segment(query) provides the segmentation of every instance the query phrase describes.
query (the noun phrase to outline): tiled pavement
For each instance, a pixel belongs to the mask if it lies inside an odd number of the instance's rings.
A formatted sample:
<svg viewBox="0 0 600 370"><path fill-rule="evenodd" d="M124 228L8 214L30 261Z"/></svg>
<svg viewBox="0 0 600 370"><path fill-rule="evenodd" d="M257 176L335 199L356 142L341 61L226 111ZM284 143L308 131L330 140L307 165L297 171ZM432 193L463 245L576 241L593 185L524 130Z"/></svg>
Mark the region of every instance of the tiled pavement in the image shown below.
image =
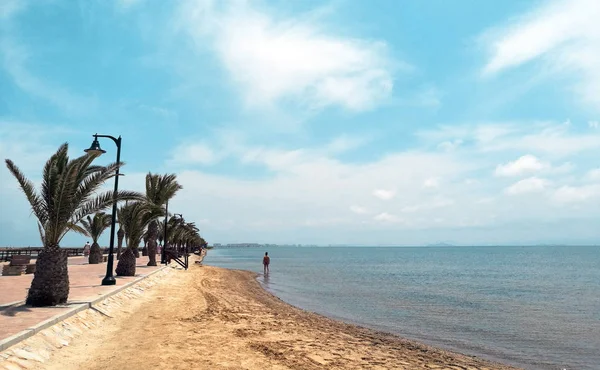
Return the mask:
<svg viewBox="0 0 600 370"><path fill-rule="evenodd" d="M25 300L33 275L9 276L0 276L0 341L52 318L57 315L68 312L76 303L91 302L127 284L151 273L162 267L147 267L148 257L141 257L137 259L136 277L117 277L115 286L102 286L101 281L106 272L106 263L94 265L89 265L85 257L71 257L69 261L69 268L70 291L68 305L59 307L34 308L19 304L7 307L11 303Z"/></svg>

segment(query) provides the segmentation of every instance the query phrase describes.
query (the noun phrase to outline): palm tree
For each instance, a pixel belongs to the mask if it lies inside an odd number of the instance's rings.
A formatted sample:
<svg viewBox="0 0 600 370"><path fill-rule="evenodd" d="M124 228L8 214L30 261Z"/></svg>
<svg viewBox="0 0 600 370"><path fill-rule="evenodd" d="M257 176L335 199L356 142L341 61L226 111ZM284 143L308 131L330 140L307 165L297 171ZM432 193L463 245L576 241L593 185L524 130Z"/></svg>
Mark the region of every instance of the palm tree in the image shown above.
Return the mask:
<svg viewBox="0 0 600 370"><path fill-rule="evenodd" d="M181 219L177 219L171 218L170 232L168 236L170 244L175 247L176 250L183 253L188 254L197 246L202 244L202 239L199 234L199 230L194 223L187 223Z"/></svg>
<svg viewBox="0 0 600 370"><path fill-rule="evenodd" d="M93 242L90 252L89 260L89 264L99 264L103 258L103 254L98 243L98 239L107 228L111 225L112 217L104 212L97 212L93 218L88 215L86 218L81 220L81 224L86 232L86 235L92 238Z"/></svg>
<svg viewBox="0 0 600 370"><path fill-rule="evenodd" d="M164 237L165 223L164 221L160 221L159 220L158 225L157 234L158 232L157 238L159 243L162 244L163 244ZM164 249L164 244L163 247Z"/></svg>
<svg viewBox="0 0 600 370"><path fill-rule="evenodd" d="M203 237L199 237L197 246L201 248L205 248L209 245L208 244Z"/></svg>
<svg viewBox="0 0 600 370"><path fill-rule="evenodd" d="M84 230L77 224L86 216L100 211L112 205L113 201L113 191L96 193L105 181L112 177L122 163L114 163L105 167L91 165L97 155L88 154L70 160L68 156L68 143L62 144L46 163L43 170L41 189L37 192L33 184L10 159L6 159L6 165L18 182L27 199L38 222L38 228L43 246L36 262L36 269L25 303L35 306L49 306L66 303L69 293L69 281L67 265L67 253L60 248L59 244L63 237L71 230L84 234ZM132 199L139 199L141 194L128 191L121 191L114 194L117 200Z"/></svg>
<svg viewBox="0 0 600 370"><path fill-rule="evenodd" d="M120 221L119 224L119 229L117 232L117 238L118 240L117 245L118 243L117 250L117 260L120 258L122 249L123 242L125 234L123 230Z"/></svg>
<svg viewBox="0 0 600 370"><path fill-rule="evenodd" d="M146 177L146 202L153 206L158 207L162 210L166 204L182 187L176 180L176 175L172 174L160 175L148 173ZM148 226L148 246L147 244L149 260L148 266L156 266L157 236L158 238L158 222L157 218L164 215L165 209L162 214L157 216L151 220Z"/></svg>
<svg viewBox="0 0 600 370"><path fill-rule="evenodd" d="M142 249L142 256L147 256L148 254L147 243L148 245L148 234L146 230L146 234L145 232L143 238L144 245Z"/></svg>
<svg viewBox="0 0 600 370"><path fill-rule="evenodd" d="M117 265L116 272L117 276L134 276L136 269L136 259L135 252L142 239L148 224L162 213L162 209L151 205L144 201L140 201L127 204L120 209L119 216L120 223L124 230L127 247L120 257Z"/></svg>
<svg viewBox="0 0 600 370"><path fill-rule="evenodd" d="M121 255L123 242L125 234L123 230L122 225L120 221L121 208L117 209L117 218L118 218L117 222L119 222L119 229L117 232L117 260L119 259ZM128 202L126 200L125 204L126 206Z"/></svg>

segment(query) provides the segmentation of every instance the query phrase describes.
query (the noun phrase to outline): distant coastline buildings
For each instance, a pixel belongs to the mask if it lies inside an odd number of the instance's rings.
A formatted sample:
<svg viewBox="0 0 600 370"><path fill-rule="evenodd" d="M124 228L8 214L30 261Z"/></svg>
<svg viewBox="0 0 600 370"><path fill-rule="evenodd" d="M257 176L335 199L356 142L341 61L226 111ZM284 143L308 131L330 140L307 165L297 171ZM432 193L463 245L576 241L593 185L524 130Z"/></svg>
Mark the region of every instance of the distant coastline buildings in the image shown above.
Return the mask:
<svg viewBox="0 0 600 370"><path fill-rule="evenodd" d="M282 245L276 244L271 244L249 243L230 243L226 244L218 243L214 243L211 247L218 248L238 248L242 247L255 248L261 247L266 248L270 247L287 246L302 246L299 244Z"/></svg>

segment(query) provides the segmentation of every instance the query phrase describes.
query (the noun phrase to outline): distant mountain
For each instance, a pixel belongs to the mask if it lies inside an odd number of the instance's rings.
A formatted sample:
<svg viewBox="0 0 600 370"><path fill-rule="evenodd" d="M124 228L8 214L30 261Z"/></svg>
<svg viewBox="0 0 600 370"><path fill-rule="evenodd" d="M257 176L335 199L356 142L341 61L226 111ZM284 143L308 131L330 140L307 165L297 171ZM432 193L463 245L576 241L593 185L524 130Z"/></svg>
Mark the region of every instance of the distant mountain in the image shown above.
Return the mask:
<svg viewBox="0 0 600 370"><path fill-rule="evenodd" d="M442 242L439 243L429 244L426 246L431 247L450 247L455 245L453 245L448 243Z"/></svg>

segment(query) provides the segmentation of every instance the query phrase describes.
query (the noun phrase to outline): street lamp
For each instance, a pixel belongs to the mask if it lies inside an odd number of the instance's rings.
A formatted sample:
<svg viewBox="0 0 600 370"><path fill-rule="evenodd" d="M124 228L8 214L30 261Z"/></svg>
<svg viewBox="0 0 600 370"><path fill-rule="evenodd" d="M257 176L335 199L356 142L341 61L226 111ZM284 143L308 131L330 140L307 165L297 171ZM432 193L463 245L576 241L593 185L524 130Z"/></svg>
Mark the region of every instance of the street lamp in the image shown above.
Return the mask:
<svg viewBox="0 0 600 370"><path fill-rule="evenodd" d="M109 251L106 274L102 281L102 285L116 285L116 280L113 274L114 249L115 229L117 206L118 183L119 177L119 166L118 165L115 173L115 180L113 196L113 201L111 227ZM99 137L112 139L115 143L117 147L117 157L116 161L117 165L120 164L121 140L121 135L117 138L109 135L102 135L94 134L94 140L89 148L84 151L89 154L95 154L100 155L107 152L101 149L98 139Z"/></svg>
<svg viewBox="0 0 600 370"><path fill-rule="evenodd" d="M166 205L165 215L164 224L164 235L163 240L164 238L163 245L161 251L161 264L165 264L167 263L166 258L167 236L168 220L168 200L167 198Z"/></svg>

